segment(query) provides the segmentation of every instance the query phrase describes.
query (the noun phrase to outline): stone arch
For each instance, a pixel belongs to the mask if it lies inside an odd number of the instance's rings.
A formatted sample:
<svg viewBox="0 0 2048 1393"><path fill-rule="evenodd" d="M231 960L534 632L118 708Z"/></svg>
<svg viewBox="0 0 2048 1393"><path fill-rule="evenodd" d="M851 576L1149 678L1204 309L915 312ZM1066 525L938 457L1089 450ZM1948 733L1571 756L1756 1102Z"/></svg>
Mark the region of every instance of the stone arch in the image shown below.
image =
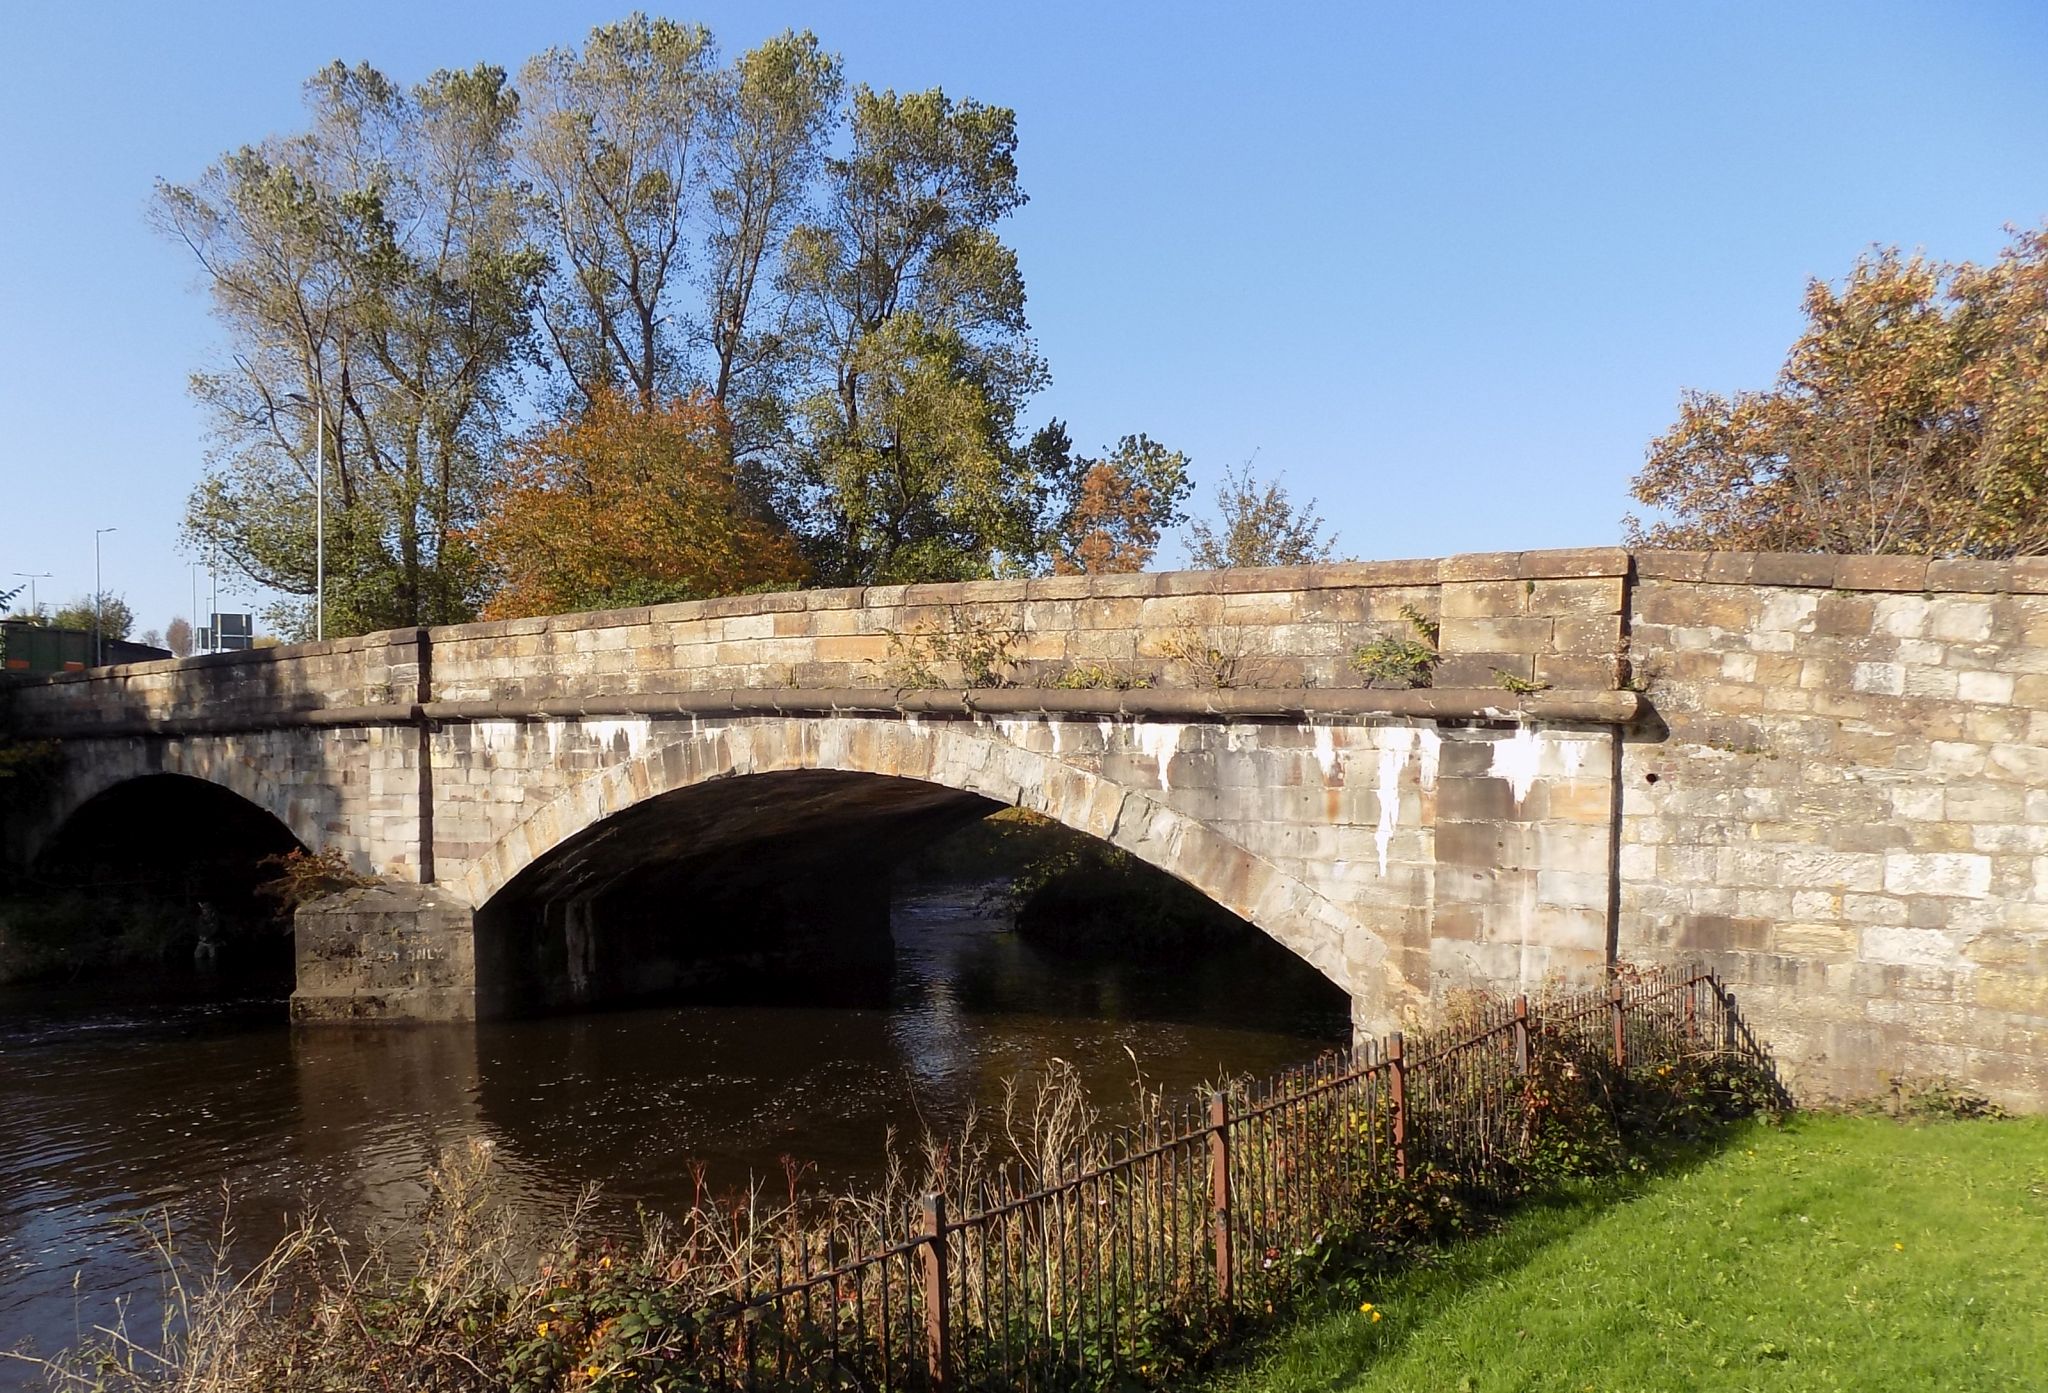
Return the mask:
<svg viewBox="0 0 2048 1393"><path fill-rule="evenodd" d="M29 828L21 849L24 862L31 862L86 805L127 783L163 775L185 777L222 788L275 818L301 845L318 851L324 844L322 814L315 800L281 770L270 768L270 762L231 752L222 739L194 738L172 741L129 737L76 743L84 752L83 759L68 761L44 815Z"/></svg>
<svg viewBox="0 0 2048 1393"><path fill-rule="evenodd" d="M1419 992L1402 977L1382 937L1315 888L1199 819L1173 808L1153 791L1124 785L1090 769L1016 744L988 720L842 715L829 717L743 718L728 723L602 722L613 763L571 785L512 827L447 885L456 896L479 911L518 876L587 830L645 801L681 789L753 775L815 770L877 775L933 784L1033 811L1116 846L1193 887L1262 930L1352 995L1355 1019L1363 1027L1384 1029Z"/></svg>

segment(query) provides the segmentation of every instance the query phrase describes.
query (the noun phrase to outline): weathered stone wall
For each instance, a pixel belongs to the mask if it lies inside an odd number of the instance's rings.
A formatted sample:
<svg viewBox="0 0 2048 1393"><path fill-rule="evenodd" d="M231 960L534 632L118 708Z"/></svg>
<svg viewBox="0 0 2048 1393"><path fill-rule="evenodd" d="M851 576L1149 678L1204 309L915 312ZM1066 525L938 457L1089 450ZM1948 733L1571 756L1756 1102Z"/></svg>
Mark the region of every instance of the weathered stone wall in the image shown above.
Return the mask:
<svg viewBox="0 0 2048 1393"><path fill-rule="evenodd" d="M1861 1096L1882 1090L1893 1073L1965 1079L2018 1106L2048 1106L2048 563L1992 564L1877 558L1646 553L1638 556L1631 614L1631 658L1661 727L1633 732L1625 744L1622 768L1619 954L1704 960L1727 977L1804 1092Z"/></svg>

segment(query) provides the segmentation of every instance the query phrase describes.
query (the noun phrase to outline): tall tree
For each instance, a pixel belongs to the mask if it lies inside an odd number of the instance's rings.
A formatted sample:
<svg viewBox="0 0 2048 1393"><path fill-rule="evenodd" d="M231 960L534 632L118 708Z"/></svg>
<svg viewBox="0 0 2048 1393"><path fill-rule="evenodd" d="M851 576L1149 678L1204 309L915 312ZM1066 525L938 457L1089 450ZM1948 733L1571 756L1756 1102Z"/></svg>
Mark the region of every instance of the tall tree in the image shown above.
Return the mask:
<svg viewBox="0 0 2048 1393"><path fill-rule="evenodd" d="M1665 515L1650 523L1624 519L1631 544L1666 547L2004 556L2048 549L2048 228L2017 234L1993 265L1944 264L1882 248L1860 259L1840 290L1816 279L1805 292L1806 325L1771 390L1722 394L1686 392L1673 427L1653 442L1631 489L1637 500Z"/></svg>
<svg viewBox="0 0 2048 1393"><path fill-rule="evenodd" d="M700 598L767 587L792 588L803 580L802 562L791 537L748 513L731 465L723 412L706 398L666 400L643 406L636 396L601 389L576 419L539 432L515 453L510 474L494 489L475 534L476 547L497 581L486 615L503 618Z"/></svg>
<svg viewBox="0 0 2048 1393"><path fill-rule="evenodd" d="M191 656L194 650L194 635L192 625L184 616L174 616L164 630L164 646L168 647L174 655L181 658Z"/></svg>
<svg viewBox="0 0 2048 1393"><path fill-rule="evenodd" d="M735 457L752 456L785 425L783 403L792 365L791 347L773 303L773 274L784 240L802 214L839 112L843 86L840 63L808 32L787 32L743 55L721 75L706 158L708 174L704 336L709 354L705 390L727 411Z"/></svg>
<svg viewBox="0 0 2048 1393"><path fill-rule="evenodd" d="M1250 459L1234 470L1227 470L1217 490L1215 522L1197 518L1189 528L1189 561L1194 569L1206 569L1311 564L1332 559L1337 538L1324 532L1324 521L1316 511L1316 499L1297 504L1278 480L1255 477Z"/></svg>
<svg viewBox="0 0 2048 1393"><path fill-rule="evenodd" d="M330 584L326 602L330 633L463 619L473 613L480 575L461 538L494 464L546 256L526 242L507 167L519 102L498 68L438 73L407 91L370 67L333 64L308 82L309 131L231 153L190 186L158 185L159 222L196 254L234 351L232 369L194 375L194 392L212 413L217 446L210 471L187 505L187 531L259 583L296 597L312 595L315 468L323 450L314 428L324 416ZM305 633L309 601L271 610L283 628Z"/></svg>
<svg viewBox="0 0 2048 1393"><path fill-rule="evenodd" d="M572 405L610 388L628 388L645 404L686 387L689 377L682 315L693 203L703 179L701 165L717 102L715 47L708 29L638 14L592 30L582 49L550 49L529 61L521 77L529 115L518 143L520 167L528 180L554 256L541 316L553 359L571 390Z"/></svg>
<svg viewBox="0 0 2048 1393"><path fill-rule="evenodd" d="M786 465L806 518L806 544L821 580L843 584L988 575L1004 555L1027 556L1033 547L1033 488L1013 439L1019 409L1044 380L1044 367L1028 338L1022 277L994 226L1025 200L1017 179L1014 112L932 91L900 95L859 87L853 97L849 153L827 162L822 217L791 232L780 271L808 389L794 404Z"/></svg>
<svg viewBox="0 0 2048 1393"><path fill-rule="evenodd" d="M1058 459L1058 449L1043 431L1034 442L1038 477L1058 502L1059 510L1046 546L1055 574L1098 574L1141 571L1152 561L1164 531L1185 521L1182 506L1191 486L1187 457L1141 434L1124 437L1107 457ZM1056 422L1049 429L1064 443L1065 430Z"/></svg>

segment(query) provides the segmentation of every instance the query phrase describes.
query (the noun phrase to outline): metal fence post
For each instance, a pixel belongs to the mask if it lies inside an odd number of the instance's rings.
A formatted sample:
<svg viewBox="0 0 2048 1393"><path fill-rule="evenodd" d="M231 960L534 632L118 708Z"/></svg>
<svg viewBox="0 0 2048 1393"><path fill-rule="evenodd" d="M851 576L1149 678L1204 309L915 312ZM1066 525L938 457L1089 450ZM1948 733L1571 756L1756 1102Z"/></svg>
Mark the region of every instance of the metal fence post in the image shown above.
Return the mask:
<svg viewBox="0 0 2048 1393"><path fill-rule="evenodd" d="M1406 1093L1406 1074L1403 1034L1395 1031L1388 1040L1388 1060L1393 1113L1393 1140L1396 1177L1405 1181L1408 1174L1407 1142L1408 1138L1408 1113Z"/></svg>
<svg viewBox="0 0 2048 1393"><path fill-rule="evenodd" d="M923 1202L923 1260L926 1362L931 1386L942 1389L950 1386L951 1370L949 1327L948 1265L946 1243L946 1202L943 1194L933 1193L925 1196Z"/></svg>
<svg viewBox="0 0 2048 1393"><path fill-rule="evenodd" d="M1626 1022L1623 984L1617 980L1610 984L1609 996L1613 1043L1613 1060L1618 1071L1627 1069Z"/></svg>
<svg viewBox="0 0 2048 1393"><path fill-rule="evenodd" d="M1517 996L1514 1006L1513 1032L1516 1070L1518 1075L1527 1075L1530 1067L1530 1043L1528 998L1524 993Z"/></svg>
<svg viewBox="0 0 2048 1393"><path fill-rule="evenodd" d="M1227 1307L1233 1300L1233 1275L1231 1220L1230 1150L1228 1135L1227 1096L1220 1090L1211 1093L1209 1105L1209 1148L1213 1239L1218 1300Z"/></svg>
<svg viewBox="0 0 2048 1393"><path fill-rule="evenodd" d="M1687 985L1684 1003L1683 1036L1688 1045L1696 1044L1699 1036L1697 1013L1698 978L1693 978Z"/></svg>

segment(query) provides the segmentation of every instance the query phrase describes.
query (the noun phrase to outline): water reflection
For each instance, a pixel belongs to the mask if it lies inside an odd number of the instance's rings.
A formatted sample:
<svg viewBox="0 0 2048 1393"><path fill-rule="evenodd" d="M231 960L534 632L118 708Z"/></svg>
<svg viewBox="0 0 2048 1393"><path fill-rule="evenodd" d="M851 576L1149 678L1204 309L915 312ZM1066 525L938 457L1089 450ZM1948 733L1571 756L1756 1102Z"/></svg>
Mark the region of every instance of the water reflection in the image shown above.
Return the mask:
<svg viewBox="0 0 2048 1393"><path fill-rule="evenodd" d="M866 1009L763 1005L646 1009L460 1027L288 1030L275 999L130 1000L36 988L0 992L0 1347L28 1338L45 1350L70 1343L128 1296L147 1327L158 1281L138 1220L166 1208L180 1228L207 1232L219 1220L223 1187L235 1194L236 1250L245 1256L273 1243L291 1214L313 1204L356 1234L395 1223L423 1197L419 1176L445 1147L475 1137L491 1141L515 1203L539 1213L559 1210L588 1182L602 1185L614 1216L688 1204L698 1161L721 1188L780 1172L783 1156L802 1158L811 1184L855 1184L877 1173L887 1134L946 1133L999 1097L1000 1081L1056 1057L1072 1062L1106 1104L1127 1096L1135 1056L1159 1085L1182 1090L1223 1072L1270 1070L1344 1037L1342 997L1263 938L1186 963L1078 962L1046 956L994 925L971 888L908 898L895 910L896 968L889 1003ZM0 1362L0 1389L27 1378L23 1366Z"/></svg>

